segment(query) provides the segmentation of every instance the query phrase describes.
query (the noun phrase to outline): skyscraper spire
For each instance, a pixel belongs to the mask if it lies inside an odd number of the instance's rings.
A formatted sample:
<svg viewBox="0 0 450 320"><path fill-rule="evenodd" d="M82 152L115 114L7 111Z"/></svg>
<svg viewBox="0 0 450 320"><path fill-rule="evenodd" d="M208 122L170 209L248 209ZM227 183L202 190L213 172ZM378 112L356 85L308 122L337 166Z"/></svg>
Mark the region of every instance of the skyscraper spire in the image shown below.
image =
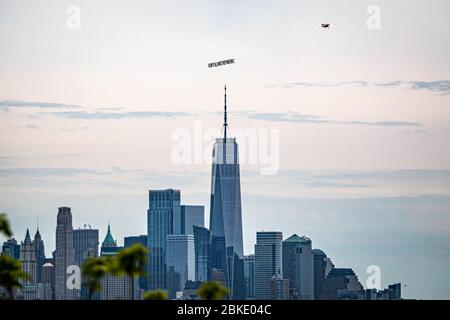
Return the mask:
<svg viewBox="0 0 450 320"><path fill-rule="evenodd" d="M30 233L29 235L29 230L27 227L26 234L24 242L31 242Z"/></svg>
<svg viewBox="0 0 450 320"><path fill-rule="evenodd" d="M223 137L218 138L214 144L212 156L213 156L211 178L210 233L211 231L211 270L215 270L211 277L217 280L225 281L226 286L229 290L228 299L244 300L245 296L244 260L243 247L242 214L241 207L240 169L238 155L238 145L235 139L228 139L227 106L226 85L224 88L224 110Z"/></svg>
<svg viewBox="0 0 450 320"><path fill-rule="evenodd" d="M224 143L226 143L227 135L227 130L228 126L227 121L227 97L226 90L226 86L225 84L224 91L224 125L223 123L224 129Z"/></svg>
<svg viewBox="0 0 450 320"><path fill-rule="evenodd" d="M117 247L117 243L114 239L112 235L110 227L110 223L108 221L108 226L107 233L102 244L102 248L111 247Z"/></svg>

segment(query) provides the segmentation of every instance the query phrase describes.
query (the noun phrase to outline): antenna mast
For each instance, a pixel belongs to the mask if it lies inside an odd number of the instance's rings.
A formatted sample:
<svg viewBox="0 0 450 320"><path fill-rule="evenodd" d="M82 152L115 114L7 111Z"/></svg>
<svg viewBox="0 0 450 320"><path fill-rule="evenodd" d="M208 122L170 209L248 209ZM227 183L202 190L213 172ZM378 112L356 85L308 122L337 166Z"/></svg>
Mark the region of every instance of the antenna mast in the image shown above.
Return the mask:
<svg viewBox="0 0 450 320"><path fill-rule="evenodd" d="M224 143L226 143L227 135L227 130L228 126L227 121L227 101L226 86L225 84L224 91L224 126Z"/></svg>

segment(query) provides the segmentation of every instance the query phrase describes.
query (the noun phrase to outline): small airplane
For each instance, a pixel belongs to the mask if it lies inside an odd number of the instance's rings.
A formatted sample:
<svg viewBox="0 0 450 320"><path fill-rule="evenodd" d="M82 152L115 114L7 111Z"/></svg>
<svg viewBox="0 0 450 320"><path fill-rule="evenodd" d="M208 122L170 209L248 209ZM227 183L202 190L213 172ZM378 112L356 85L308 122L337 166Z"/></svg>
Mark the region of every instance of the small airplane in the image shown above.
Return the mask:
<svg viewBox="0 0 450 320"><path fill-rule="evenodd" d="M329 29L330 25L331 24L321 24L321 27L325 29Z"/></svg>

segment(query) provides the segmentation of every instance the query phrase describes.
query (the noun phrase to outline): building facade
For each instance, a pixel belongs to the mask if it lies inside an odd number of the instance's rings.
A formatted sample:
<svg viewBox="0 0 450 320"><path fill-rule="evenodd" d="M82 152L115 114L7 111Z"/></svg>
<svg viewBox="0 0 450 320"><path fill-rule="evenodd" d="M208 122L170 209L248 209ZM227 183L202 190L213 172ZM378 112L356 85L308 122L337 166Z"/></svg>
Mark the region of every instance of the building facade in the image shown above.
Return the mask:
<svg viewBox="0 0 450 320"><path fill-rule="evenodd" d="M67 280L69 279L68 268L75 264L75 253L73 239L74 241L71 209L68 207L60 207L58 210L56 232L56 248L54 257L55 259L55 300L71 300L79 298L79 290L67 284Z"/></svg>
<svg viewBox="0 0 450 320"><path fill-rule="evenodd" d="M210 231L206 228L199 226L194 225L193 228L194 241L195 251L195 280L198 281L203 282L207 281L211 279L211 235Z"/></svg>
<svg viewBox="0 0 450 320"><path fill-rule="evenodd" d="M33 284L37 283L37 265L36 258L35 245L30 236L28 228L27 230L25 238L21 245L20 254L20 258L22 270L28 274L29 278L23 281L23 285Z"/></svg>
<svg viewBox="0 0 450 320"><path fill-rule="evenodd" d="M255 269L254 271L255 265L255 256L253 255L247 255L245 256L244 257L244 268L245 284L245 288L246 292L245 297L248 301L249 300L255 299Z"/></svg>
<svg viewBox="0 0 450 320"><path fill-rule="evenodd" d="M140 235L138 236L130 236L124 237L124 248L129 247L135 244L140 244L145 247L147 247L148 239L147 235ZM148 283L147 278L146 276L140 276L138 282L139 286L139 290L140 289L144 291L147 291L147 287Z"/></svg>
<svg viewBox="0 0 450 320"><path fill-rule="evenodd" d="M363 287L359 281L357 276L353 270L349 268L333 268L329 273L326 278L324 284L323 291L320 297L321 300L365 300L365 292Z"/></svg>
<svg viewBox="0 0 450 320"><path fill-rule="evenodd" d="M278 232L257 232L257 240L255 246L255 299L260 300L267 300L271 299L272 283L272 277L278 274L282 276L282 242L283 236L282 232Z"/></svg>
<svg viewBox="0 0 450 320"><path fill-rule="evenodd" d="M301 237L295 234L283 241L283 277L290 280L289 281L291 288L291 299L298 300L314 300L314 258L312 252L312 241L306 237Z"/></svg>
<svg viewBox="0 0 450 320"><path fill-rule="evenodd" d="M195 281L195 255L194 236L189 234L180 234L176 235L167 235L167 250L166 254L167 264L167 287L170 299L181 298L185 285L187 281Z"/></svg>
<svg viewBox="0 0 450 320"><path fill-rule="evenodd" d="M314 299L319 300L322 293L325 280L328 274L334 267L333 263L331 261L322 250L318 249L313 249L312 251L314 259Z"/></svg>
<svg viewBox="0 0 450 320"><path fill-rule="evenodd" d="M54 265L50 262L45 262L42 268L42 275L41 277L42 283L47 285L50 289L50 300L54 299L55 278L55 274Z"/></svg>
<svg viewBox="0 0 450 320"><path fill-rule="evenodd" d="M185 234L193 234L193 226L204 227L204 206L198 205L181 205L180 209L181 217L181 229L180 233Z"/></svg>
<svg viewBox="0 0 450 320"><path fill-rule="evenodd" d="M44 242L39 231L38 227L33 240L34 245L36 261L36 283L41 283L42 281L42 268L45 263L46 259L45 253Z"/></svg>
<svg viewBox="0 0 450 320"><path fill-rule="evenodd" d="M229 299L245 299L243 240L241 202L240 177L240 169L238 151L238 145L235 138L228 138L228 132L226 94L226 88L225 86L224 105L224 111L223 138L218 138L214 144L212 158L211 192L210 209L210 229L212 237L212 267L217 275L221 273L224 279L229 290Z"/></svg>
<svg viewBox="0 0 450 320"><path fill-rule="evenodd" d="M272 277L271 282L271 300L289 300L290 296L290 290L289 281L288 279L284 279L281 274L277 274Z"/></svg>
<svg viewBox="0 0 450 320"><path fill-rule="evenodd" d="M147 245L149 258L148 273L149 275L148 290L167 289L167 280L166 275L167 271L166 258L166 247L167 235L181 233L180 190L167 189L163 190L149 190L149 208L147 212L147 225L148 243Z"/></svg>
<svg viewBox="0 0 450 320"><path fill-rule="evenodd" d="M99 253L99 230L84 226L84 228L74 229L74 239L75 261L76 264L81 267L84 263L88 257L98 257Z"/></svg>
<svg viewBox="0 0 450 320"><path fill-rule="evenodd" d="M10 238L2 244L2 254L8 255L9 256L17 260L21 259L20 258L20 245L15 238Z"/></svg>

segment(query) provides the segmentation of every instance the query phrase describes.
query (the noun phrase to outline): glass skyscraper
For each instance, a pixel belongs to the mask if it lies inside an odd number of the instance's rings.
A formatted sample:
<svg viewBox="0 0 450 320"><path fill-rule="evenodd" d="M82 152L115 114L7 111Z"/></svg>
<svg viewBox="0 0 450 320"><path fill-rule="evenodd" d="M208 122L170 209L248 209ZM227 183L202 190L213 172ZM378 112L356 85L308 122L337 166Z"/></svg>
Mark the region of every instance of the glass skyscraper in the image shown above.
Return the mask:
<svg viewBox="0 0 450 320"><path fill-rule="evenodd" d="M301 237L295 234L283 241L283 274L284 278L289 279L292 296L290 297L295 300L314 300L314 257L312 251L312 241L307 237Z"/></svg>
<svg viewBox="0 0 450 320"><path fill-rule="evenodd" d="M245 286L246 292L245 297L247 300L251 300L255 298L255 275L254 271L255 265L255 257L252 253L252 255L248 255L244 257L244 266L245 282Z"/></svg>
<svg viewBox="0 0 450 320"><path fill-rule="evenodd" d="M197 226L204 227L204 206L198 205L181 205L181 217L180 219L181 223L180 234L193 234L193 226Z"/></svg>
<svg viewBox="0 0 450 320"><path fill-rule="evenodd" d="M181 298L186 282L195 280L195 260L194 237L192 234L178 234L174 235L167 235L166 251L167 271L167 287L170 299Z"/></svg>
<svg viewBox="0 0 450 320"><path fill-rule="evenodd" d="M163 190L149 190L149 208L147 214L148 256L148 271L149 277L148 290L167 289L166 262L166 249L167 235L172 234L180 234L181 228L180 199L180 190L167 189Z"/></svg>
<svg viewBox="0 0 450 320"><path fill-rule="evenodd" d="M229 299L245 299L244 267L241 202L240 177L240 170L238 158L238 145L235 138L227 138L228 128L227 119L226 88L225 86L224 103L224 113L223 138L217 138L213 148L212 174L211 187L210 214L210 229L212 237L212 264L213 272L217 277L225 280L225 284L229 289Z"/></svg>
<svg viewBox="0 0 450 320"><path fill-rule="evenodd" d="M84 263L88 257L98 257L99 235L99 229L93 229L84 227L83 229L81 228L73 230L74 240L75 260L75 264L81 268Z"/></svg>
<svg viewBox="0 0 450 320"><path fill-rule="evenodd" d="M42 273L42 268L45 263L46 258L45 255L44 242L39 231L38 227L34 237L34 242L33 240L35 250L36 262L36 283L41 283Z"/></svg>
<svg viewBox="0 0 450 320"><path fill-rule="evenodd" d="M135 244L140 244L145 247L147 247L148 239L147 235L140 235L138 236L128 236L124 237L124 248L129 247ZM139 288L145 290L146 292L147 288L147 284L148 285L146 276L140 276L139 279Z"/></svg>
<svg viewBox="0 0 450 320"><path fill-rule="evenodd" d="M282 240L283 236L282 232L274 231L268 232L257 232L257 240L255 246L254 270L255 284L255 299L260 300L270 300L272 297L271 291L272 283L272 276L279 274L282 276Z"/></svg>
<svg viewBox="0 0 450 320"><path fill-rule="evenodd" d="M11 238L7 240L7 241L3 243L2 248L2 254L8 255L9 256L15 259L20 259L20 244L18 244L16 239L12 238Z"/></svg>
<svg viewBox="0 0 450 320"><path fill-rule="evenodd" d="M195 250L195 264L196 276L194 280L203 282L210 280L211 276L211 235L210 231L206 228L194 225L193 227Z"/></svg>
<svg viewBox="0 0 450 320"><path fill-rule="evenodd" d="M60 207L58 209L56 233L56 248L54 257L55 261L55 300L71 300L78 299L80 292L79 290L69 288L66 283L68 279L67 268L75 264L75 260L74 239L73 232L71 208L67 207Z"/></svg>

